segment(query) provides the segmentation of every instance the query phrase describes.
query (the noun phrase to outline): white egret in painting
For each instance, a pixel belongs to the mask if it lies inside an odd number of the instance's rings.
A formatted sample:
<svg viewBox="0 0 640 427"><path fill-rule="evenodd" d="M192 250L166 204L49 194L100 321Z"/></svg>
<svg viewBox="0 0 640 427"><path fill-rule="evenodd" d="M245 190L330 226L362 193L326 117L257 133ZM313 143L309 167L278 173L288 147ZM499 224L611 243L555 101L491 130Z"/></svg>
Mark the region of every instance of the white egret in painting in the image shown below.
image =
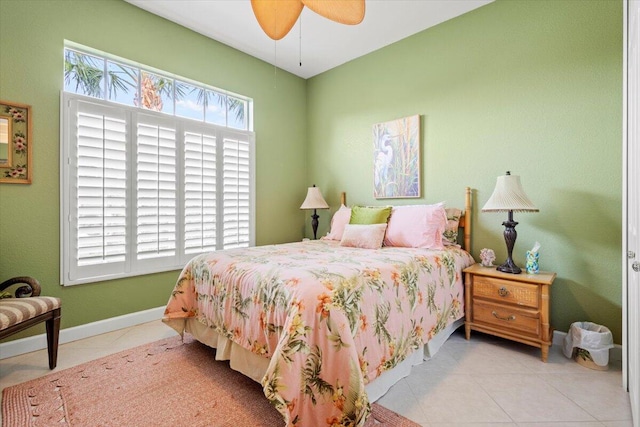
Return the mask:
<svg viewBox="0 0 640 427"><path fill-rule="evenodd" d="M375 166L375 171L374 178L376 187L381 183L386 182L388 178L388 172L393 160L393 149L391 143L391 138L386 134L382 136L380 146L376 155Z"/></svg>

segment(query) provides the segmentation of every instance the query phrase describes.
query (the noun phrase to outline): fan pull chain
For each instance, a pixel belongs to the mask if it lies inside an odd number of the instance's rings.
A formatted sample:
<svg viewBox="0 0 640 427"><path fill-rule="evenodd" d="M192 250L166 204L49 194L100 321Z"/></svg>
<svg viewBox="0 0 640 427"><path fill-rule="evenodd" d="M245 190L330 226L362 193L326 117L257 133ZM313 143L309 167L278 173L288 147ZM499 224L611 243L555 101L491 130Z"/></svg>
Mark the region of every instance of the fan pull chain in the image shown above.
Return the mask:
<svg viewBox="0 0 640 427"><path fill-rule="evenodd" d="M299 66L302 67L302 45L301 47L302 41L302 12L299 17Z"/></svg>
<svg viewBox="0 0 640 427"><path fill-rule="evenodd" d="M273 86L275 90L277 87L277 41L274 37L274 79ZM277 3L273 2L274 25L274 28L277 28L278 17L277 8Z"/></svg>
<svg viewBox="0 0 640 427"><path fill-rule="evenodd" d="M278 87L277 86L277 42L278 41L274 40L274 88Z"/></svg>

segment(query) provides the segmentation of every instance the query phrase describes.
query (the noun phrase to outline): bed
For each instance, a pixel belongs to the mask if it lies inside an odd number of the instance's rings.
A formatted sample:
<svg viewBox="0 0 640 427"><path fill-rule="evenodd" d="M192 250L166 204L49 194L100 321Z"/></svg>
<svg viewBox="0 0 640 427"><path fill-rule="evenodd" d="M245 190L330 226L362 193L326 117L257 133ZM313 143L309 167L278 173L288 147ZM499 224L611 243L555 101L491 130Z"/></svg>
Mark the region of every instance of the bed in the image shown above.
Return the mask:
<svg viewBox="0 0 640 427"><path fill-rule="evenodd" d="M168 302L163 321L181 334L188 332L199 341L216 349L216 360L230 360L230 366L262 384L265 395L283 416L287 426L363 426L370 411L370 403L382 396L396 381L409 374L411 368L433 354L455 329L464 322L462 270L475 261L465 249L470 247L471 193L467 187L464 214L455 210L440 233L451 232L450 226L464 230L461 247L451 240L448 246L433 248L384 246L378 250L344 245L347 236L355 227L347 224L340 241L328 238L338 228L333 221L326 239L220 251L194 257L183 269ZM391 236L393 220L397 225L408 208L398 208L398 213L391 213L385 238Z"/></svg>

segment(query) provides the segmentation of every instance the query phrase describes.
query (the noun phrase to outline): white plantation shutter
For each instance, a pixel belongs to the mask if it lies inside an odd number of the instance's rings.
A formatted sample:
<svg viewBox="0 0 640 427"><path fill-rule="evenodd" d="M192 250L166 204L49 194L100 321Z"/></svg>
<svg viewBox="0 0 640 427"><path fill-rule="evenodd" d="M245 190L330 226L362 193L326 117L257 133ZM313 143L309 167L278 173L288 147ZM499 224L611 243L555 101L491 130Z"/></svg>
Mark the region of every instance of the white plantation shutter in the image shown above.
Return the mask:
<svg viewBox="0 0 640 427"><path fill-rule="evenodd" d="M75 102L73 106L72 132L75 134L76 144L73 156L70 160L75 166L71 184L72 202L75 208L72 214L75 226L71 231L71 243L74 248L73 269L71 273L75 276L82 275L83 271L89 269L100 274L106 271L124 271L127 241L127 190L126 186L127 166L127 124L125 114L115 109L84 102Z"/></svg>
<svg viewBox="0 0 640 427"><path fill-rule="evenodd" d="M216 250L250 246L254 244L254 136L252 132L233 130L218 126L146 111L71 94L64 93L62 100L61 201L61 282L70 285L179 269L195 255Z"/></svg>
<svg viewBox="0 0 640 427"><path fill-rule="evenodd" d="M246 247L250 246L250 220L251 216L250 207L251 190L250 185L251 181L250 166L250 143L247 137L243 137L225 137L223 141L223 233L223 249Z"/></svg>
<svg viewBox="0 0 640 427"><path fill-rule="evenodd" d="M137 151L136 158L136 249L137 259L159 258L176 255L176 185L177 181L176 170L176 130L172 123L164 125L156 120L142 115L138 116L136 147Z"/></svg>
<svg viewBox="0 0 640 427"><path fill-rule="evenodd" d="M195 130L186 130L184 134L184 243L185 253L190 254L216 250L216 197L217 193L216 188L217 183L216 172L216 136Z"/></svg>

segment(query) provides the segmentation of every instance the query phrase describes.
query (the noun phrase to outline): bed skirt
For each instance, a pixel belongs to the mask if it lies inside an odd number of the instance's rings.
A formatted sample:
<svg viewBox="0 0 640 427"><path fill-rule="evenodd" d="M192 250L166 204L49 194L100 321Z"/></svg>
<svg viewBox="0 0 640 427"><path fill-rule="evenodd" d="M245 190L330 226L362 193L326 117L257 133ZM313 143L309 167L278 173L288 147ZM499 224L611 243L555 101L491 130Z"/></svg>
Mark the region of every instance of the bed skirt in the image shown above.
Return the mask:
<svg viewBox="0 0 640 427"><path fill-rule="evenodd" d="M194 318L187 319L174 319L182 324L186 321L185 331L204 344L216 349L216 360L229 361L231 368L260 383L270 363L270 359L255 354L217 333L211 328L204 325ZM429 342L425 344L422 350L417 350L411 354L402 362L392 369L383 373L373 381L366 385L367 394L370 402L374 402L380 398L397 382L410 374L411 368L434 356L449 337L456 329L464 324L464 317L451 324L432 338ZM164 320L168 325L173 327L172 320Z"/></svg>

